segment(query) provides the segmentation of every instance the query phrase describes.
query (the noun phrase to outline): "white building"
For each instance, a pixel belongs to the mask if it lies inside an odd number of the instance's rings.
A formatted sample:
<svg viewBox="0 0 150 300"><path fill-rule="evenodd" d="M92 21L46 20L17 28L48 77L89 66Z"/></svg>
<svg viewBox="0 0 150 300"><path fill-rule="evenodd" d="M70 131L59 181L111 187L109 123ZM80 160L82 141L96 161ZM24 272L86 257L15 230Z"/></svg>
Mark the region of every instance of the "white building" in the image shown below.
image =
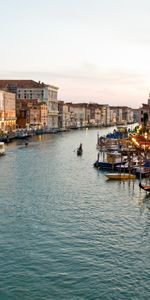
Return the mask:
<svg viewBox="0 0 150 300"><path fill-rule="evenodd" d="M110 124L110 109L109 105L101 104L103 105L99 105L99 106L101 109L101 122L102 126L109 126Z"/></svg>
<svg viewBox="0 0 150 300"><path fill-rule="evenodd" d="M14 93L10 93L5 91L1 91L0 89L0 132L3 133L11 132L11 131L15 130L16 126L16 97Z"/></svg>
<svg viewBox="0 0 150 300"><path fill-rule="evenodd" d="M12 92L16 94L16 98L21 100L28 99L36 99L40 101L38 102L46 102L48 106L48 128L58 128L58 102L57 98L58 88L54 86L45 84L42 82L36 82L32 80L0 80L0 89L2 89L6 91Z"/></svg>

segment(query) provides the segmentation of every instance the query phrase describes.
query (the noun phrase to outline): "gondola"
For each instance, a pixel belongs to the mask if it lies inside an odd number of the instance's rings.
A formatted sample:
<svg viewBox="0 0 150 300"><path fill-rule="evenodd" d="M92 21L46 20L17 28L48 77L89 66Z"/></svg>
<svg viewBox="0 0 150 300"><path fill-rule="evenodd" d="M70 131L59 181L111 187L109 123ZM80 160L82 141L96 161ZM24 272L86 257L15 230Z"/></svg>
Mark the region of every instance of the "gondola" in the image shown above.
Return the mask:
<svg viewBox="0 0 150 300"><path fill-rule="evenodd" d="M150 185L143 185L140 181L139 186L140 188L147 192L150 192Z"/></svg>
<svg viewBox="0 0 150 300"><path fill-rule="evenodd" d="M77 149L77 156L81 156L83 152L82 144L80 144L80 145Z"/></svg>
<svg viewBox="0 0 150 300"><path fill-rule="evenodd" d="M83 152L83 150L78 148L77 151L77 156L81 156Z"/></svg>

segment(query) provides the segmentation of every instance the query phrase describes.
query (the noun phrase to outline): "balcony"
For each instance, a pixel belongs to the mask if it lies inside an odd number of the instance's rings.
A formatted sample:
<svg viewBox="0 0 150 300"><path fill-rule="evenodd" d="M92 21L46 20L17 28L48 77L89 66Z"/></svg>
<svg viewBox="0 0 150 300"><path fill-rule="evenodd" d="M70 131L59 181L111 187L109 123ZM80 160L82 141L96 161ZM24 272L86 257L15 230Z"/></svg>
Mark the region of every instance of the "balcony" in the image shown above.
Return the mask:
<svg viewBox="0 0 150 300"><path fill-rule="evenodd" d="M54 116L58 116L59 112L58 110L48 110L48 116L53 115Z"/></svg>

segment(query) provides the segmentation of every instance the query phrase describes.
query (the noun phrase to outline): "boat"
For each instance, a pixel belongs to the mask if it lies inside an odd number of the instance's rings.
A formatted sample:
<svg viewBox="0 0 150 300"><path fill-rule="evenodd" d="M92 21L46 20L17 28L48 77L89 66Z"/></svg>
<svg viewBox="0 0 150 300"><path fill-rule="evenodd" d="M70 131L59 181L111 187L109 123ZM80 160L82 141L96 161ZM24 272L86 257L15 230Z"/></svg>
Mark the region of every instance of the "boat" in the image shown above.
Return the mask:
<svg viewBox="0 0 150 300"><path fill-rule="evenodd" d="M137 177L137 178L141 178L139 179L143 178L150 177L150 160L148 159L147 159L142 163L144 164L136 167L135 166L134 173Z"/></svg>
<svg viewBox="0 0 150 300"><path fill-rule="evenodd" d="M98 155L97 160L94 164L94 167L98 169L107 170L117 170L118 172L117 166L118 168L121 164L122 166L126 163L126 159L124 160L122 156L118 151L113 151L115 152L106 152L106 158L107 159L103 158L103 161L99 161L99 152Z"/></svg>
<svg viewBox="0 0 150 300"><path fill-rule="evenodd" d="M51 129L50 129L49 133L55 134L59 133L59 129L57 128L53 128Z"/></svg>
<svg viewBox="0 0 150 300"><path fill-rule="evenodd" d="M128 173L129 171L129 165L127 161L126 163L122 164L116 166L115 168L119 173L119 171L123 173Z"/></svg>
<svg viewBox="0 0 150 300"><path fill-rule="evenodd" d="M81 156L83 152L83 150L79 149L77 149L77 156Z"/></svg>
<svg viewBox="0 0 150 300"><path fill-rule="evenodd" d="M115 180L125 180L132 179L136 179L136 176L134 174L124 173L110 173L105 175L108 179Z"/></svg>
<svg viewBox="0 0 150 300"><path fill-rule="evenodd" d="M137 178L146 178L150 176L150 168L140 167L136 167L134 170L134 174L135 174Z"/></svg>
<svg viewBox="0 0 150 300"><path fill-rule="evenodd" d="M44 134L44 133L43 129L36 129L35 132L36 135L40 135Z"/></svg>
<svg viewBox="0 0 150 300"><path fill-rule="evenodd" d="M83 152L82 144L80 144L80 145L77 149L77 156L81 156Z"/></svg>
<svg viewBox="0 0 150 300"><path fill-rule="evenodd" d="M16 135L17 139L25 139L30 137L31 136L28 132L20 131L21 132L17 132L17 137Z"/></svg>
<svg viewBox="0 0 150 300"><path fill-rule="evenodd" d="M16 133L14 132L12 132L7 134L1 135L0 136L0 142L8 143L13 140L16 139Z"/></svg>
<svg viewBox="0 0 150 300"><path fill-rule="evenodd" d="M142 171L141 170L141 168L139 166L139 161L137 159L133 159L132 162L129 163L128 160L126 163L116 166L115 170L116 169L119 173L120 170L120 173L131 173L137 176L135 177L138 177L138 172ZM147 174L147 170L145 170L143 174Z"/></svg>
<svg viewBox="0 0 150 300"><path fill-rule="evenodd" d="M5 155L5 147L4 142L0 142L0 156Z"/></svg>
<svg viewBox="0 0 150 300"><path fill-rule="evenodd" d="M94 167L98 169L105 170L118 170L117 168L123 163L121 162L112 163L100 161L96 161L94 164Z"/></svg>
<svg viewBox="0 0 150 300"><path fill-rule="evenodd" d="M150 185L145 185L140 182L139 185L140 188L147 192L150 192Z"/></svg>

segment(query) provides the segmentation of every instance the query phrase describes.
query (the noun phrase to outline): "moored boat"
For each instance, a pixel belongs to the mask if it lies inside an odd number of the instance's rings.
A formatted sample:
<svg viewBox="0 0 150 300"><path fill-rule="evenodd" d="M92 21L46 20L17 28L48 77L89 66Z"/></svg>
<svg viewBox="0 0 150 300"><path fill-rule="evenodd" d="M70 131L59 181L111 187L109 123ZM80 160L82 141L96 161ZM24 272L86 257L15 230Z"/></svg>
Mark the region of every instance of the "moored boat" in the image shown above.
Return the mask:
<svg viewBox="0 0 150 300"><path fill-rule="evenodd" d="M115 167L119 167L120 165L124 165L126 162L127 161L123 159L122 154L117 151L113 151L115 152L106 152L106 157L105 159L105 155L104 153L103 161L99 161L99 152L98 155L97 160L94 164L94 167L99 169L106 170L119 170Z"/></svg>
<svg viewBox="0 0 150 300"><path fill-rule="evenodd" d="M132 179L136 179L136 176L134 174L124 173L110 173L105 175L108 179L115 180L125 180Z"/></svg>
<svg viewBox="0 0 150 300"><path fill-rule="evenodd" d="M150 185L145 185L141 183L141 182L140 180L139 186L140 188L147 192L150 192Z"/></svg>
<svg viewBox="0 0 150 300"><path fill-rule="evenodd" d="M18 131L16 137L18 139L25 139L31 136L28 132L22 131Z"/></svg>
<svg viewBox="0 0 150 300"><path fill-rule="evenodd" d="M0 142L0 156L5 155L5 147L4 142Z"/></svg>
<svg viewBox="0 0 150 300"><path fill-rule="evenodd" d="M100 161L96 161L94 164L94 167L98 169L105 170L118 170L116 169L120 167L119 166L123 163L121 162L112 163Z"/></svg>

